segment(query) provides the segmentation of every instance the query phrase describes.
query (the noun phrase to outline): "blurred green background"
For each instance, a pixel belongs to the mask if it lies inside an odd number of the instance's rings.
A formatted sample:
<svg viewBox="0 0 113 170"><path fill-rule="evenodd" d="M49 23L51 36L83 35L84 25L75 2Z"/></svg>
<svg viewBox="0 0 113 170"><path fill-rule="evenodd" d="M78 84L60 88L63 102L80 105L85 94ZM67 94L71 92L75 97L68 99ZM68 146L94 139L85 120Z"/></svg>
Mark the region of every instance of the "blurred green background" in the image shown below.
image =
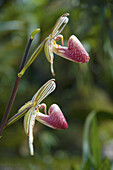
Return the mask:
<svg viewBox="0 0 113 170"><path fill-rule="evenodd" d="M5 168L21 170L28 169L34 170L36 169L41 170L45 169L50 170L58 170L79 169L82 163L82 150L84 123L86 118L91 111L95 109L98 114L98 121L99 139L101 146L101 154L103 159L107 155L112 163L113 155L109 150L113 150L113 121L105 118L104 115L113 114L113 0L39 0L0 0L0 118L1 120L10 96L20 65L23 56L26 48L30 33L36 28L40 28L41 32L34 38L32 46L30 49L29 56L32 54L38 45L43 39L49 35L57 19L64 13L70 12L69 21L62 33L64 37L64 45L67 46L68 39L73 34L79 38L90 56L90 60L88 64L79 64L68 61L58 56L55 56L54 65L56 75L55 77L57 85L56 91L43 101L48 105L48 109L52 103L57 103L61 108L67 120L69 127L68 129L59 131L51 129L37 122L34 129L34 138L35 156L30 158L28 147L28 139L24 133L23 124L23 119L21 119L17 122L4 130L3 135L0 141L0 170L4 170ZM52 78L50 70L50 65L45 56L44 51L42 51L30 67L25 73L21 80L16 98L9 117L15 114L20 107L26 102L30 100L37 90L48 80Z"/></svg>

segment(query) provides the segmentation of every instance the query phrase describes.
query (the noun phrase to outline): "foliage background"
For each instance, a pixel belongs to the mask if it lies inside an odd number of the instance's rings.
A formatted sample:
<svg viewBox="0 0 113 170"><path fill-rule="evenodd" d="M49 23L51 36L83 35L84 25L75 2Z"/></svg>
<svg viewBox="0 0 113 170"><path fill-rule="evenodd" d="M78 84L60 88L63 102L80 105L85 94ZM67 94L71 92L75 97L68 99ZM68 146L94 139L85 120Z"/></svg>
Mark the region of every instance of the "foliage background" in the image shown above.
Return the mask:
<svg viewBox="0 0 113 170"><path fill-rule="evenodd" d="M29 154L27 139L24 133L22 119L17 122L13 125L4 130L3 136L0 142L0 168L10 167L12 169L28 169L26 168L35 169L41 169L45 168L52 169L76 169L80 167L82 156L82 139L84 127L84 122L90 111L95 110L100 113L104 113L98 116L99 139L101 144L101 153L103 159L107 155L112 163L113 155L110 151L113 147L113 122L101 115L113 113L113 47L113 0L91 0L39 0L1 0L0 3L0 118L1 120L11 92L12 88L18 72L22 57L23 57L30 33L38 27L42 30L35 38L29 53L29 57L37 46L45 37L49 35L58 17L65 13L70 12L69 22L62 33L64 36L64 43L67 47L67 41L72 34L76 35L80 40L90 55L90 62L87 64L76 64L59 57L60 56L55 56L54 67L55 68L57 88L54 93L49 96L44 102L47 103L48 107L53 103L57 103L61 107L70 127L66 130L56 131L37 123L36 124L34 132L35 136L34 144L35 148L35 155L32 159ZM35 61L26 72L21 81L19 87L15 102L11 111L10 118L26 101L30 100L39 87L52 77L50 70L50 66L43 51L42 51Z"/></svg>

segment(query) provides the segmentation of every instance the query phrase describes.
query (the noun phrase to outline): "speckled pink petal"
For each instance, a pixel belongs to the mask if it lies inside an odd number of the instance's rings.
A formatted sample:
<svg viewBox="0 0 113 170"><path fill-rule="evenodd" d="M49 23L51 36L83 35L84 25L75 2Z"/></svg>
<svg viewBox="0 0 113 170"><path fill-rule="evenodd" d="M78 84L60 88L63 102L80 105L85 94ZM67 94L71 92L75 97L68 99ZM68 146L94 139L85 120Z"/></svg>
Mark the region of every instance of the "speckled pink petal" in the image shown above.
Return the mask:
<svg viewBox="0 0 113 170"><path fill-rule="evenodd" d="M58 45L56 44L53 48L53 52L60 56L65 58L74 62L81 63L88 63L89 59L89 56L85 49L81 43L76 36L73 35L69 38L68 43L68 47L64 47L60 45Z"/></svg>
<svg viewBox="0 0 113 170"><path fill-rule="evenodd" d="M42 123L45 124L45 125L55 129L64 129L68 128L68 125L66 120L61 110L58 105L54 104L49 108L48 115L42 114L43 113L38 113L37 118L36 116L36 120L37 120Z"/></svg>

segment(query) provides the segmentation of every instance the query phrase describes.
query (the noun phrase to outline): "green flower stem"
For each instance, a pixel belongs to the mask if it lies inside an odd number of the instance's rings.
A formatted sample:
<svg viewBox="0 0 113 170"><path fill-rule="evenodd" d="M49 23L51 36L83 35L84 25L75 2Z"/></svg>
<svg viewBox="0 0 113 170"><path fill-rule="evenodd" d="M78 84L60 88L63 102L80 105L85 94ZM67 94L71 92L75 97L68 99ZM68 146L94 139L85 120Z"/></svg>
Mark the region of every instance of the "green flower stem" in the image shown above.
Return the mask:
<svg viewBox="0 0 113 170"><path fill-rule="evenodd" d="M1 137L4 128L6 124L9 114L15 98L17 91L20 80L20 77L17 77L16 79L12 93L7 106L2 119L0 127L0 135ZM28 53L33 39L34 39L34 37L40 30L41 29L38 29L34 30L31 34L31 35L26 49L25 54L22 61L19 72L21 72L21 71L23 68L25 64L25 62L27 58Z"/></svg>
<svg viewBox="0 0 113 170"><path fill-rule="evenodd" d="M21 78L25 72L27 68L31 65L38 55L42 49L45 43L46 39L37 47L37 48L28 61L21 71L18 73L18 77Z"/></svg>

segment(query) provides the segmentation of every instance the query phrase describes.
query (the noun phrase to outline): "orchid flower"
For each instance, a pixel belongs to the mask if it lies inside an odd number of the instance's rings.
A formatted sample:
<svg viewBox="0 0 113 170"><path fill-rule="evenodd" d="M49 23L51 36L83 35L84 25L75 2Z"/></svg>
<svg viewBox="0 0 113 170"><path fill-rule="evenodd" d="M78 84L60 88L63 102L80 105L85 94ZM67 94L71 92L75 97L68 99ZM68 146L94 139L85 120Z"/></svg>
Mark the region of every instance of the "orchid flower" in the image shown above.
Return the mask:
<svg viewBox="0 0 113 170"><path fill-rule="evenodd" d="M70 14L67 13L63 15L62 15L56 23L53 29L53 30L49 36L47 42L46 40L44 48L46 56L48 60L51 64L51 71L53 75L55 75L53 67L53 61L54 57L53 53L54 53L64 58L74 62L81 63L88 63L89 59L89 56L85 49L81 43L76 36L72 35L69 39L68 43L68 47L64 47L63 39L63 35L59 34L64 27L59 31L58 31L60 26L64 23L67 24L68 22L68 18L66 17ZM61 39L61 42L62 46L55 43L60 39Z"/></svg>
<svg viewBox="0 0 113 170"><path fill-rule="evenodd" d="M60 38L63 44L63 40L61 35L60 37L60 34L68 22L69 19L66 17L70 14L67 13L65 14L64 14L59 18L54 26L52 31L50 35L43 40L42 42L37 48L28 61L22 70L18 73L18 77L20 77L21 78L26 70L32 63L36 58L44 46L46 56L48 60L51 64L51 71L54 76L53 65L52 67L53 63L53 56L50 54L54 51L53 50L51 45L53 44L54 40L58 40Z"/></svg>
<svg viewBox="0 0 113 170"><path fill-rule="evenodd" d="M63 35L60 34L68 22L70 20L68 19L69 13L65 13L67 14L64 14L57 20L55 25L54 26L50 35L44 39L44 40L37 48L28 61L24 67L18 75L21 78L24 73L29 66L30 66L42 49L44 47L45 54L48 61L50 62L51 66L51 71L53 75L55 75L53 67L54 54L52 53L55 53L60 56L71 61L79 63L87 63L89 60L89 56L85 49L76 36L72 35L69 39L68 43L68 47L64 47L63 42ZM55 42L61 39L61 45L59 45Z"/></svg>
<svg viewBox="0 0 113 170"><path fill-rule="evenodd" d="M67 14L64 14L59 18L54 26L52 31L48 38L47 37L47 41L45 43L44 49L46 57L51 64L51 71L53 75L55 75L53 67L53 58L54 60L53 50L55 46L56 43L55 42L60 39L61 39L62 46L63 44L63 36L59 34L61 33L61 32L64 28L67 23L68 23L69 19L66 17L70 14L69 13L65 13Z"/></svg>
<svg viewBox="0 0 113 170"><path fill-rule="evenodd" d="M30 154L32 155L34 154L33 145L33 129L35 124L35 120L39 121L40 122L45 125L54 129L64 129L68 128L68 125L66 120L61 110L57 104L52 104L49 109L48 113L47 115L46 109L46 105L45 103L41 103L43 99L47 97L48 95L54 91L56 87L55 80L53 79L51 79L41 87L33 97L32 99L19 109L18 113L11 118L7 123L7 126L10 125L23 116L24 116L24 129L27 136L28 134L29 138L29 142ZM39 111L43 109L44 109L44 113L41 113L41 111Z"/></svg>

